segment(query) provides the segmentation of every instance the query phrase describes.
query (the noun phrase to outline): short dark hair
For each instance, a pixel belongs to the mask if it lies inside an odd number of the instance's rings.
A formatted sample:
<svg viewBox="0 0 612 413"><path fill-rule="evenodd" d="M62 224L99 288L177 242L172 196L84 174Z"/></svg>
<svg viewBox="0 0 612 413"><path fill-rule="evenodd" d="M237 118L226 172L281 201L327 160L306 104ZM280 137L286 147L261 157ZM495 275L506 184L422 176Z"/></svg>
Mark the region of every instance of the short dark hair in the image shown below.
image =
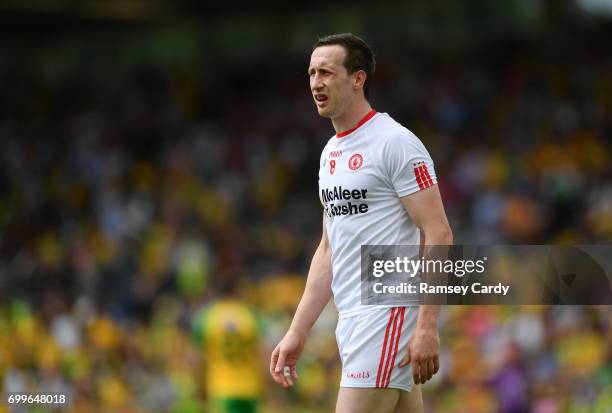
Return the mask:
<svg viewBox="0 0 612 413"><path fill-rule="evenodd" d="M369 45L361 38L351 33L342 33L340 34L334 34L319 38L317 42L313 45L313 50L321 46L338 45L342 46L346 51L346 56L343 64L350 75L362 69L366 74L366 79L364 85L364 94L367 99L369 96L369 87L370 81L375 71L375 57Z"/></svg>

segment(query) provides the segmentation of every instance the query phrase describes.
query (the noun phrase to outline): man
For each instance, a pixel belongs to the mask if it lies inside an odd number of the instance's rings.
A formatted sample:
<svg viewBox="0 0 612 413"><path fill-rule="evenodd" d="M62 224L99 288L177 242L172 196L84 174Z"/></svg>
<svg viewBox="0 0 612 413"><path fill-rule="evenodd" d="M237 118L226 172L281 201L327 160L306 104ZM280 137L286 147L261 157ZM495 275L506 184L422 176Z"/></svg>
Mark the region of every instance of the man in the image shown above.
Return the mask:
<svg viewBox="0 0 612 413"><path fill-rule="evenodd" d="M237 280L228 280L222 283L223 297L207 305L196 314L193 323L193 335L196 342L203 350L206 364L205 382L206 386L206 393L211 405L209 411L216 413L256 413L263 388L260 359L260 339L261 327L257 316L251 308L236 294Z"/></svg>
<svg viewBox="0 0 612 413"><path fill-rule="evenodd" d="M324 206L322 239L313 257L304 292L289 330L272 353L270 371L275 381L285 387L291 386L297 377L296 364L304 347L307 334L332 295L339 313L339 320L336 332L343 368L336 409L336 413L363 413L423 412L423 404L419 385L427 381L438 371L439 339L437 328L439 306L414 304L406 307L363 306L360 301L360 245L418 244L423 238L426 245L448 245L452 243L452 235L441 200L431 158L419 139L387 115L373 110L367 100L369 85L375 66L373 53L363 40L351 34L340 34L323 37L314 45L308 70L312 95L319 114L330 119L336 132L322 151L319 175L321 201Z"/></svg>

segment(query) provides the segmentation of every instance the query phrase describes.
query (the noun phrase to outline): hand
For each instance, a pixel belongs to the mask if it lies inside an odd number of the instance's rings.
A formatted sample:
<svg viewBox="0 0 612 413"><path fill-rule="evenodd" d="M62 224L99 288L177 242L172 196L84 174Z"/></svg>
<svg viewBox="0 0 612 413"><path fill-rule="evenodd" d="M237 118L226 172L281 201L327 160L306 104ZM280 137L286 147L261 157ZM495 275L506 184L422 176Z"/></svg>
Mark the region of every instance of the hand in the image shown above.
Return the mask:
<svg viewBox="0 0 612 413"><path fill-rule="evenodd" d="M439 369L439 364L440 342L438 333L436 328L431 328L421 329L417 328L409 341L406 354L399 366L404 367L411 363L412 367L413 376L415 384L423 384L431 378Z"/></svg>
<svg viewBox="0 0 612 413"><path fill-rule="evenodd" d="M304 348L305 338L289 331L283 338L273 351L271 356L270 373L276 382L286 388L293 386L293 380L298 378L296 368L296 364ZM289 374L285 376L285 367L289 367Z"/></svg>

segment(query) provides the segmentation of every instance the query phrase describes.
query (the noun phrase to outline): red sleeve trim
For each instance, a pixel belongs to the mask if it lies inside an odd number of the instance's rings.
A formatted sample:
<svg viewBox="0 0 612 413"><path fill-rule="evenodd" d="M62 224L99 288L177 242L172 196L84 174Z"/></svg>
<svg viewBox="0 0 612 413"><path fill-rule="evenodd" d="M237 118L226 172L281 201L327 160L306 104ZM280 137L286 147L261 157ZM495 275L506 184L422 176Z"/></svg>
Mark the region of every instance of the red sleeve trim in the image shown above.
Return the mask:
<svg viewBox="0 0 612 413"><path fill-rule="evenodd" d="M424 162L418 162L414 167L414 172L416 179L420 189L421 190L425 189L433 185L434 183Z"/></svg>

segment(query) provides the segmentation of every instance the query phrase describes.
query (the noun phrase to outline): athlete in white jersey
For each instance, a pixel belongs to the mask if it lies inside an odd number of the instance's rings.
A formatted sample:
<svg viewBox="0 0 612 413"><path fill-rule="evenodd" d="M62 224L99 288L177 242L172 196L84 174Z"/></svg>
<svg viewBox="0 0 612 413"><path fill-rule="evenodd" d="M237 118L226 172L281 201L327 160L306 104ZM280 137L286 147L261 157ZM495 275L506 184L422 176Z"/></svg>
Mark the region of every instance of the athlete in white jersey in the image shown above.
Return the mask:
<svg viewBox="0 0 612 413"><path fill-rule="evenodd" d="M438 306L414 304L402 307L363 306L360 302L360 245L418 244L421 240L427 245L447 245L452 243L452 236L438 190L432 160L419 139L387 115L373 110L367 101L369 81L374 71L374 57L367 44L351 33L321 38L314 46L309 68L310 86L319 114L331 119L336 132L322 151L319 175L319 192L324 209L322 239L313 257L304 293L288 332L272 353L270 371L275 381L287 388L297 377L296 364L301 354L308 332L332 296L339 312L339 320L336 332L343 368L336 413L358 413L423 412L419 384L427 382L438 369L439 339L437 330Z"/></svg>
<svg viewBox="0 0 612 413"><path fill-rule="evenodd" d="M354 129L333 136L322 151L319 175L319 188L327 223L326 227L332 254L332 288L334 300L341 318L379 308L361 305L361 292L360 277L361 273L360 250L361 245L420 245L420 231L407 214L400 198L427 188L437 183L432 162L429 154L419 139L385 113L378 113L372 108ZM419 304L417 295L415 299L414 306Z"/></svg>

